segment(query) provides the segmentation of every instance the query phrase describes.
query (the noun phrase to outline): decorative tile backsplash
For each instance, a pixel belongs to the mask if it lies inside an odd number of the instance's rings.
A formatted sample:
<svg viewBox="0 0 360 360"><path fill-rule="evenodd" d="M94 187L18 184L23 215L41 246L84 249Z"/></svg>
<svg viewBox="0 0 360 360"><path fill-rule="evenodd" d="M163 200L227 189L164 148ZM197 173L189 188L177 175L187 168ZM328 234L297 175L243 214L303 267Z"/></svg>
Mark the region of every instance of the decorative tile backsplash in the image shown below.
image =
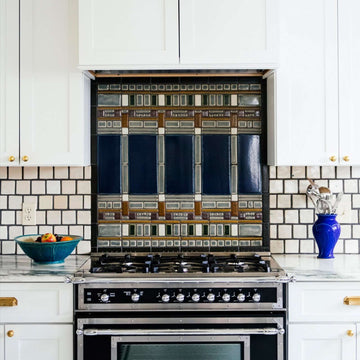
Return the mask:
<svg viewBox="0 0 360 360"><path fill-rule="evenodd" d="M341 226L341 232L339 240L335 248L335 253L359 253L360 229L359 219L360 203L359 187L360 183L360 167L326 167L313 166L309 167L269 167L270 183L270 244L272 253L318 253L312 232L312 226L316 218L313 203L305 196L306 189L309 184L307 177L313 179L320 186L329 187L333 193L345 192L339 206L337 219Z"/></svg>
<svg viewBox="0 0 360 360"><path fill-rule="evenodd" d="M76 250L77 254L89 253L91 248L91 167L0 167L0 254L22 254L21 248L16 249L14 238L19 235L51 232L61 234L83 235L84 240L79 243ZM37 226L22 226L22 202L35 202L37 209L36 216Z"/></svg>
<svg viewBox="0 0 360 360"><path fill-rule="evenodd" d="M96 97L97 173L98 192L97 203L97 249L131 251L166 250L234 250L263 247L267 231L263 231L263 207L266 196L263 192L263 176L261 163L263 118L262 97L262 80L258 78L186 79L113 79L97 83Z"/></svg>

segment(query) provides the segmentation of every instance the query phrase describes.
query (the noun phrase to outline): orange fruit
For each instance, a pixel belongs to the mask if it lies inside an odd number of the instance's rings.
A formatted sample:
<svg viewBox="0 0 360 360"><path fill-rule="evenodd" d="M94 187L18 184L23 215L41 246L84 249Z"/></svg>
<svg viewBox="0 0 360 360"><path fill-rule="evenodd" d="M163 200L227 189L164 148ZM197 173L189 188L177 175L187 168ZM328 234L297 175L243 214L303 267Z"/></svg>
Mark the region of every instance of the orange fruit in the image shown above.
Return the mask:
<svg viewBox="0 0 360 360"><path fill-rule="evenodd" d="M73 238L69 236L65 236L63 237L62 237L60 241L68 241L73 240Z"/></svg>

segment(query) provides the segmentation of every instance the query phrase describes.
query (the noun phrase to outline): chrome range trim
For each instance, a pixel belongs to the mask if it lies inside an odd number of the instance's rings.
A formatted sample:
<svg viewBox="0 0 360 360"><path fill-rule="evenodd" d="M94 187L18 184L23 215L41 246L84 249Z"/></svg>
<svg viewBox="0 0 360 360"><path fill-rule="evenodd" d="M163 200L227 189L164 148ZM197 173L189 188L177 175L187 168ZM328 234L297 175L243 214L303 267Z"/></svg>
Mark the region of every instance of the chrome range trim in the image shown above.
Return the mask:
<svg viewBox="0 0 360 360"><path fill-rule="evenodd" d="M234 318L230 317L218 317L198 318L194 317L190 318L168 318L160 317L158 318L81 318L77 319L77 324L78 328L76 331L78 338L78 344L77 348L78 360L84 360L84 330L84 325L111 324L195 324L210 324L214 325L229 324L273 324L277 326L277 342L278 360L284 360L284 355L283 346L284 342L283 319L278 317L253 318L249 317ZM111 337L112 354L119 342L138 342L149 343L159 341L169 342L174 341L179 342L192 341L190 337L178 336L174 335L166 336L137 336L131 336ZM207 342L211 341L232 343L240 342L244 342L244 352L245 360L250 360L250 336L225 335L225 336L217 335L219 336L210 336L197 336L196 340L202 342ZM231 329L232 333L237 332L239 329ZM219 334L221 334L221 329L215 329Z"/></svg>
<svg viewBox="0 0 360 360"><path fill-rule="evenodd" d="M186 334L185 336L183 335L177 336L173 335L167 336L126 336L120 337L116 336L111 338L111 360L118 360L118 348L117 350L118 343L124 342L131 343L139 343L163 342L168 343L172 342L178 343L205 342L209 342L209 336L200 336L192 337ZM217 336L211 336L211 342L224 343L243 343L244 345L243 360L250 360L250 336L225 336L219 335Z"/></svg>
<svg viewBox="0 0 360 360"><path fill-rule="evenodd" d="M189 329L140 329L133 330L131 329L122 330L116 329L87 329L83 331L83 335L88 336L108 335L113 336L124 336L128 335L139 336L143 335L146 336L187 336L191 335L193 336L204 335L208 336L213 335L264 335L283 335L286 331L282 328L239 328L235 329L201 329L197 330Z"/></svg>
<svg viewBox="0 0 360 360"><path fill-rule="evenodd" d="M82 284L78 285L78 305L76 309L90 311L94 310L113 311L118 310L141 311L151 310L152 311L164 311L183 310L194 311L213 310L224 311L235 310L239 311L260 310L284 310L283 295L283 284L279 283L262 283L261 288L276 288L277 292L277 303L242 303L238 302L234 303L163 303L132 303L120 304L116 303L84 304L84 296L85 288L96 288L100 286L97 282L93 284ZM115 283L111 284L111 288L125 288L129 289L150 288L168 289L179 289L184 286L192 288L225 288L234 287L241 288L243 285L243 281L213 282L200 281L196 282L181 282L177 281L163 282L147 282L145 283L136 281L134 282L129 282ZM256 288L260 283L249 283L245 285Z"/></svg>

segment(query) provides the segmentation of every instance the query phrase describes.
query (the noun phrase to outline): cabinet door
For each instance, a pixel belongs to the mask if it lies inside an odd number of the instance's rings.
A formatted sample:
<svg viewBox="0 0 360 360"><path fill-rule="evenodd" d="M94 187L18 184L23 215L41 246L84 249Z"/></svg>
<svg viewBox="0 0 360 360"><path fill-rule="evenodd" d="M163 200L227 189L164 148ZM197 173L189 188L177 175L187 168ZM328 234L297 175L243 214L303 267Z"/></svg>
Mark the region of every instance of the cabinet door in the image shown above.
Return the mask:
<svg viewBox="0 0 360 360"><path fill-rule="evenodd" d="M72 325L46 324L41 325L37 324L33 324L29 325L5 325L5 333L13 329L14 335L11 337L5 336L5 360L68 360L73 358L73 329Z"/></svg>
<svg viewBox="0 0 360 360"><path fill-rule="evenodd" d="M79 32L80 46L79 61L80 65L88 69L122 68L127 65L131 67L141 64L178 64L179 59L178 40L178 0L79 0Z"/></svg>
<svg viewBox="0 0 360 360"><path fill-rule="evenodd" d="M356 335L356 327L354 323L332 324L290 324L288 328L288 348L289 360L317 360L321 359L332 360L356 360L356 336L349 336L346 332L350 330Z"/></svg>
<svg viewBox="0 0 360 360"><path fill-rule="evenodd" d="M328 165L336 164L329 159L333 156L338 157L338 91L337 32L337 0L307 0L299 1L279 0L280 34L279 66L273 88L267 90L274 93L275 115L273 122L270 126L274 128L275 137L269 139L269 165Z"/></svg>
<svg viewBox="0 0 360 360"><path fill-rule="evenodd" d="M358 105L360 76L358 69L360 62L360 24L359 20L360 4L359 0L340 0L338 9L339 29L339 118L340 144L339 159L341 164L356 165L360 165L360 143L359 139L360 131L360 113Z"/></svg>
<svg viewBox="0 0 360 360"><path fill-rule="evenodd" d="M20 0L20 7L20 75L20 157L27 156L28 162L21 161L21 165L37 166L82 165L87 165L90 145L89 138L89 118L85 118L90 110L89 103L84 107L84 97L89 99L91 89L84 79L84 75L76 68L78 43L77 36L77 0Z"/></svg>
<svg viewBox="0 0 360 360"><path fill-rule="evenodd" d="M277 31L278 27L277 14L277 0L180 0L180 58L181 64L234 64L242 68L273 68L277 61Z"/></svg>
<svg viewBox="0 0 360 360"><path fill-rule="evenodd" d="M19 160L19 14L19 5L18 1L10 0L0 0L0 166L6 166L17 165ZM8 160L10 157L14 157L13 161Z"/></svg>

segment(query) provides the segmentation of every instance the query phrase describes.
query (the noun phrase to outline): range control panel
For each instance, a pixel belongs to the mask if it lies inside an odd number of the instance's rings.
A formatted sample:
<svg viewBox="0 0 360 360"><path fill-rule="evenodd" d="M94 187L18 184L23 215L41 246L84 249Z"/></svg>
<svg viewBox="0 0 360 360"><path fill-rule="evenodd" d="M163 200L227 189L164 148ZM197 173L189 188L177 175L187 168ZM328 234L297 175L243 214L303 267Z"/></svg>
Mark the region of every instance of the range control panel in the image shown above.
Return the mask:
<svg viewBox="0 0 360 360"><path fill-rule="evenodd" d="M249 288L245 287L237 288L165 288L161 289L141 288L88 288L84 287L83 292L83 298L84 304L122 304L141 303L146 304L189 303L277 303L277 288Z"/></svg>

